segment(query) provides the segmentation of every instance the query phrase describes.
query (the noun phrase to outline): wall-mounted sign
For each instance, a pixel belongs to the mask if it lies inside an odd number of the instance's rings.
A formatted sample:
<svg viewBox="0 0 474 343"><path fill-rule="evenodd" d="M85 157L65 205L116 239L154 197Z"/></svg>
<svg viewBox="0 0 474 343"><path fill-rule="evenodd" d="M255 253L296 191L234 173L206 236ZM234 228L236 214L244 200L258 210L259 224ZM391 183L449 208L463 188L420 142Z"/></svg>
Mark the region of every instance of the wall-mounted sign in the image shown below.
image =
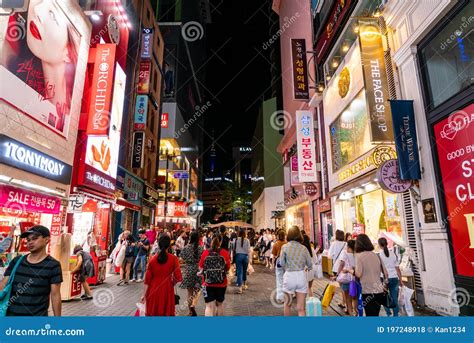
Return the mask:
<svg viewBox="0 0 474 343"><path fill-rule="evenodd" d="M338 29L348 16L350 7L355 2L352 0L338 0L334 2L333 8L324 26L325 28L317 42L315 50L317 53L316 58L318 64L321 63L325 55L333 44L334 40L338 37L335 33L336 33Z"/></svg>
<svg viewBox="0 0 474 343"><path fill-rule="evenodd" d="M304 186L305 191L306 195L311 196L309 197L318 196L320 193L320 187L319 183L305 183Z"/></svg>
<svg viewBox="0 0 474 343"><path fill-rule="evenodd" d="M313 113L310 111L296 111L297 144L298 156L298 174L300 182L317 182L316 158L316 154L314 132Z"/></svg>
<svg viewBox="0 0 474 343"><path fill-rule="evenodd" d="M474 138L474 103L458 111L434 125L434 133L441 176L441 180L448 218L446 222L451 233L451 242L455 260L457 274L469 277L474 277L474 269L472 263L474 259Z"/></svg>
<svg viewBox="0 0 474 343"><path fill-rule="evenodd" d="M149 60L145 60L140 62L139 71L138 83L137 88L137 93L140 94L148 94L150 90L150 88L149 90L150 84L151 62Z"/></svg>
<svg viewBox="0 0 474 343"><path fill-rule="evenodd" d="M169 113L167 112L163 113L162 112L161 119L161 128L168 128L169 124Z"/></svg>
<svg viewBox="0 0 474 343"><path fill-rule="evenodd" d="M82 183L91 187L99 189L107 193L115 192L115 179L88 165L85 165L85 173L83 178Z"/></svg>
<svg viewBox="0 0 474 343"><path fill-rule="evenodd" d="M361 54L365 87L366 91L367 109L370 122L371 142L394 142L392 123L392 117L388 100L389 96L389 90L384 55L382 39L378 24L378 19L361 19L359 22L359 31Z"/></svg>
<svg viewBox="0 0 474 343"><path fill-rule="evenodd" d="M6 185L2 185L0 188L0 207L22 209L22 211L51 214L58 214L60 210L61 200L60 198L47 195L37 192L30 191Z"/></svg>
<svg viewBox="0 0 474 343"><path fill-rule="evenodd" d="M159 193L153 188L149 186L147 186L145 187L144 198L150 202L157 204L158 202L159 197Z"/></svg>
<svg viewBox="0 0 474 343"><path fill-rule="evenodd" d="M113 85L115 60L116 44L98 44L96 48L96 56L90 94L90 104L87 131L87 135L98 135L107 136L110 125L110 111Z"/></svg>
<svg viewBox="0 0 474 343"><path fill-rule="evenodd" d="M347 94L350 88L351 79L350 72L348 68L349 67L344 67L340 73L338 81L338 92L341 98L344 98Z"/></svg>
<svg viewBox="0 0 474 343"><path fill-rule="evenodd" d="M293 70L293 75L294 97L295 100L308 100L309 98L308 73L306 51L305 39L291 39L292 64Z"/></svg>
<svg viewBox="0 0 474 343"><path fill-rule="evenodd" d="M290 174L291 172L290 182L291 186L293 186L300 185L301 183L299 179L298 172L298 158L296 154L292 156L291 155L290 161L291 159L291 167Z"/></svg>
<svg viewBox="0 0 474 343"><path fill-rule="evenodd" d="M422 201L422 205L424 217L424 222L427 223L436 223L437 221L436 211L434 199L432 198L428 198L430 199L423 199Z"/></svg>
<svg viewBox="0 0 474 343"><path fill-rule="evenodd" d="M187 217L188 211L188 203L186 202L178 202L168 201L167 204L167 217ZM164 216L164 202L160 201L157 207L157 216Z"/></svg>
<svg viewBox="0 0 474 343"><path fill-rule="evenodd" d="M136 99L134 118L134 129L137 130L144 130L146 126L147 117L148 103L148 97L145 95L138 95L137 94Z"/></svg>
<svg viewBox="0 0 474 343"><path fill-rule="evenodd" d="M413 100L392 100L390 102L395 140L396 147L398 158L400 177L403 180L416 180L421 179L421 174L418 150L417 137L414 113L413 104Z"/></svg>
<svg viewBox="0 0 474 343"><path fill-rule="evenodd" d="M118 168L116 184L117 188L124 191L123 198L135 205L141 205L141 199L143 191L143 183L140 179L129 172L125 169L119 166Z"/></svg>
<svg viewBox="0 0 474 343"><path fill-rule="evenodd" d="M72 167L65 163L41 152L7 136L0 134L0 162L16 168L24 170L64 184L70 184Z"/></svg>
<svg viewBox="0 0 474 343"><path fill-rule="evenodd" d="M377 174L378 182L382 189L392 193L402 193L408 190L411 186L411 180L401 180L399 176L398 163L396 159L391 159L382 163L378 169Z"/></svg>
<svg viewBox="0 0 474 343"><path fill-rule="evenodd" d="M151 28L143 28L142 33L142 37L141 50L140 57L143 59L150 59L152 55L153 35L153 29Z"/></svg>
<svg viewBox="0 0 474 343"><path fill-rule="evenodd" d="M78 213L82 212L83 206L84 205L86 201L86 197L84 195L80 194L71 194L68 199L67 213Z"/></svg>
<svg viewBox="0 0 474 343"><path fill-rule="evenodd" d="M173 178L178 179L188 179L189 177L189 172L185 171L174 171L173 174Z"/></svg>
<svg viewBox="0 0 474 343"><path fill-rule="evenodd" d="M391 147L387 146L377 146L376 148L370 151L359 158L342 169L342 171L338 173L338 178L339 182L347 181L377 168L385 161L392 159L396 159L397 157L395 150Z"/></svg>
<svg viewBox="0 0 474 343"><path fill-rule="evenodd" d="M144 150L144 146L145 136L144 132L134 132L133 137L132 163L132 168L143 168Z"/></svg>
<svg viewBox="0 0 474 343"><path fill-rule="evenodd" d="M320 200L318 204L319 208L319 212L327 212L331 210L331 202L330 198L328 198L326 199Z"/></svg>

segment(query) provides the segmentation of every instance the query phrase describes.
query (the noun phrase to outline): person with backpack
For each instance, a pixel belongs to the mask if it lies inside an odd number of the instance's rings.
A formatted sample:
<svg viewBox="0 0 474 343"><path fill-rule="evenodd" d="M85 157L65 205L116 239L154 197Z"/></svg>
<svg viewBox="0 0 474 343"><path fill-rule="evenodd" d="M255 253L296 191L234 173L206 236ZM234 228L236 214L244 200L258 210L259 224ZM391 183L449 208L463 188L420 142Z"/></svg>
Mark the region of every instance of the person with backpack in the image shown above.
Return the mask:
<svg viewBox="0 0 474 343"><path fill-rule="evenodd" d="M202 293L206 304L205 316L224 316L224 301L228 282L227 277L227 272L230 268L230 260L228 252L224 249L220 249L221 241L220 237L217 235L212 239L210 248L204 251L201 257L199 264L200 271L199 274L203 279Z"/></svg>
<svg viewBox="0 0 474 343"><path fill-rule="evenodd" d="M398 299L399 287L403 286L401 271L399 267L399 263L397 255L394 250L388 248L388 243L386 238L382 237L378 241L378 245L383 251L379 256L388 273L388 289L392 303L393 308L391 308L384 306L387 316L391 316L393 310L393 316L397 317L399 312Z"/></svg>
<svg viewBox="0 0 474 343"><path fill-rule="evenodd" d="M93 277L95 274L95 269L92 257L89 252L85 251L79 244L73 250L73 254L77 256L77 261L75 266L71 273L73 274L80 271L79 276L79 280L81 283L85 293L81 297L82 300L89 300L93 299L92 292L86 278Z"/></svg>
<svg viewBox="0 0 474 343"><path fill-rule="evenodd" d="M249 263L250 241L246 237L246 231L243 227L239 232L239 236L236 241L235 246L235 255L237 280L236 285L238 289L236 293L241 295L244 289L248 289L247 278L247 271Z"/></svg>

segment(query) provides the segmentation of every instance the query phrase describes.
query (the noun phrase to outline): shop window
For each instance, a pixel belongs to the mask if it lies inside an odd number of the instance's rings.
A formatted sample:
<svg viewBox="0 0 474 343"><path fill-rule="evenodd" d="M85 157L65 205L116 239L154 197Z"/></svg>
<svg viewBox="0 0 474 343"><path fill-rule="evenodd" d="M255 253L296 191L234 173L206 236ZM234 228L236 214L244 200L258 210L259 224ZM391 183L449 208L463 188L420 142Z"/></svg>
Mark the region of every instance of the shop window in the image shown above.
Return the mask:
<svg viewBox="0 0 474 343"><path fill-rule="evenodd" d="M425 44L420 47L421 66L421 70L427 90L427 104L429 109L433 109L460 92L473 84L474 76L474 64L472 60L474 53L474 46L472 42L474 39L474 17L470 14L474 13L474 2L469 1L465 7L444 25L439 25L443 28Z"/></svg>
<svg viewBox="0 0 474 343"><path fill-rule="evenodd" d="M349 106L345 108L341 115L330 125L331 148L332 154L332 164L333 172L337 171L349 163L366 153L372 147L370 137L369 123L366 105L365 92L363 89L352 101Z"/></svg>

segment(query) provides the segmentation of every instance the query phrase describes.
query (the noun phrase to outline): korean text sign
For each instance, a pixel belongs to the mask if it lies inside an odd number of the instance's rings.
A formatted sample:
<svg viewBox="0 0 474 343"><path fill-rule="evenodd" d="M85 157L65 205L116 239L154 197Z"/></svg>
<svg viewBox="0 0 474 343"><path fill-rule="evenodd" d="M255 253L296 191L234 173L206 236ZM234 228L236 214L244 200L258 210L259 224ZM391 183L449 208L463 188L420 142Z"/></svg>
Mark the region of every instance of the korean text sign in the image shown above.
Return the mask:
<svg viewBox="0 0 474 343"><path fill-rule="evenodd" d="M300 182L317 182L316 158L315 139L314 132L313 113L310 111L296 111L297 142L298 160L298 174Z"/></svg>

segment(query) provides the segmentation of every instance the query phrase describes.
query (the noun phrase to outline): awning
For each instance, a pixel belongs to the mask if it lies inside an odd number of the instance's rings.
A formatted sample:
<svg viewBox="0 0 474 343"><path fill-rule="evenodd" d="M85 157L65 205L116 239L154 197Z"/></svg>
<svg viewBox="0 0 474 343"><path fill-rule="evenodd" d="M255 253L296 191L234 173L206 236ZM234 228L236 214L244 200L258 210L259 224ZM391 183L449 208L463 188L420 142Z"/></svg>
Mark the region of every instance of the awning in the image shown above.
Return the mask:
<svg viewBox="0 0 474 343"><path fill-rule="evenodd" d="M123 206L134 211L140 211L141 209L141 207L137 205L131 203L121 198L119 198L116 200L116 204L119 205Z"/></svg>

